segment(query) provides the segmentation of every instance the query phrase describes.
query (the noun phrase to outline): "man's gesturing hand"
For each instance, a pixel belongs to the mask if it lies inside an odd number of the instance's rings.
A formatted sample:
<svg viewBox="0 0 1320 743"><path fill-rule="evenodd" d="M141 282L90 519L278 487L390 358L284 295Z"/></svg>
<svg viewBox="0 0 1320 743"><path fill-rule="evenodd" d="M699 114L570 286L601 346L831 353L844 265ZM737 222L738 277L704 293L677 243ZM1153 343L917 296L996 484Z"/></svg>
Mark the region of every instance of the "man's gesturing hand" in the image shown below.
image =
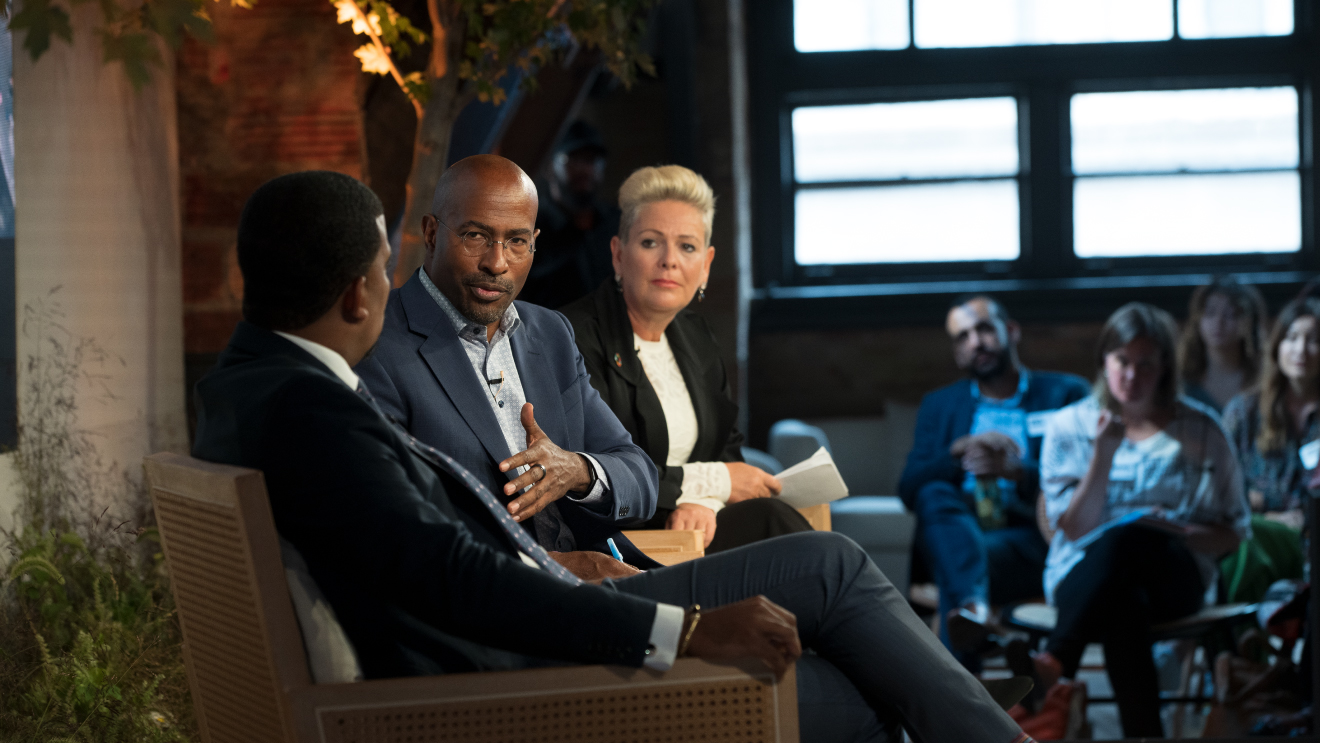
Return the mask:
<svg viewBox="0 0 1320 743"><path fill-rule="evenodd" d="M710 659L731 659L751 656L763 660L780 679L802 653L794 615L763 596L756 596L733 604L703 612L693 632L685 652L686 656Z"/></svg>
<svg viewBox="0 0 1320 743"><path fill-rule="evenodd" d="M584 456L561 449L541 430L534 420L532 403L525 403L521 411L521 422L527 433L527 449L499 463L500 472L507 472L523 465L535 465L504 486L504 495L511 496L529 486L532 488L508 504L508 511L516 521L526 520L569 491L582 491L591 483L590 466Z"/></svg>

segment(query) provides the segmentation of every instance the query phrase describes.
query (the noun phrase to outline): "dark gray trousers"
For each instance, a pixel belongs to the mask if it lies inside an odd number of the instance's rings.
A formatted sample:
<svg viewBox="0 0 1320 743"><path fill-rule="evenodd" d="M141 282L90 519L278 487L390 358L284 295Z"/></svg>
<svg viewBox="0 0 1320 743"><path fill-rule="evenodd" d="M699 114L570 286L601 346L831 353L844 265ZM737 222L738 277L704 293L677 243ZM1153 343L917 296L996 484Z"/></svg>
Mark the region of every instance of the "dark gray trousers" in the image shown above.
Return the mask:
<svg viewBox="0 0 1320 743"><path fill-rule="evenodd" d="M617 590L682 607L697 603L707 610L761 594L795 614L802 645L815 654L805 654L797 669L801 739L813 743L881 740L885 723L899 721L917 743L1013 743L1022 732L1016 723L1001 711L982 686L949 653L892 584L851 539L831 532L810 532L787 535L613 582Z"/></svg>

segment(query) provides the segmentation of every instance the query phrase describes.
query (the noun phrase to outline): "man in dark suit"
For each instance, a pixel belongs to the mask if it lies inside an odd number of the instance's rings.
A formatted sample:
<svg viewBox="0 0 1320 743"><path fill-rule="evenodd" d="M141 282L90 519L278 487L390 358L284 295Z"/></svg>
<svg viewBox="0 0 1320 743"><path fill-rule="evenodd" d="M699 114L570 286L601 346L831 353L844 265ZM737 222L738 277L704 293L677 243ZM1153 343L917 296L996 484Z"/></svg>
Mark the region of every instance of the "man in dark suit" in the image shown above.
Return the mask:
<svg viewBox="0 0 1320 743"><path fill-rule="evenodd" d="M975 651L986 634L990 605L1025 600L1042 595L1042 576L1048 548L1036 523L1036 501L1039 488L1039 455L1046 419L1056 410L1088 395L1088 383L1074 375L1028 370L1020 364L1016 349L1021 330L996 300L982 295L957 299L947 314L946 329L953 344L955 362L968 378L927 394L919 410L914 443L898 485L901 497L918 516L918 543L939 587L943 638L974 670L980 663Z"/></svg>
<svg viewBox="0 0 1320 743"><path fill-rule="evenodd" d="M975 680L953 661L860 548L843 537L827 533L800 534L644 574L594 552L553 558L510 516L504 502L449 456L421 443L387 419L350 367L372 351L383 323L389 289L387 244L380 203L364 186L341 174L318 172L286 175L260 187L243 209L237 248L245 282L244 318L215 369L198 384L199 424L194 455L213 461L258 468L264 472L277 529L300 552L341 622L368 678L535 666L554 660L667 668L676 655L710 658L759 657L779 674L797 662L801 726L813 741L876 740L881 719L904 721L916 739L1006 743L1028 740Z"/></svg>
<svg viewBox="0 0 1320 743"><path fill-rule="evenodd" d="M382 335L372 355L357 368L384 412L395 418L416 437L454 457L493 491L511 497L510 512L547 550L565 552L583 549L609 553L605 540L612 536L630 564L656 567L619 534L620 527L649 519L656 510L658 474L655 466L592 387L567 320L558 312L514 300L525 282L533 260L537 203L532 183L509 161L493 156L475 156L453 166L442 180L422 228L428 246L423 268L390 296ZM493 189L476 184L493 178Z"/></svg>

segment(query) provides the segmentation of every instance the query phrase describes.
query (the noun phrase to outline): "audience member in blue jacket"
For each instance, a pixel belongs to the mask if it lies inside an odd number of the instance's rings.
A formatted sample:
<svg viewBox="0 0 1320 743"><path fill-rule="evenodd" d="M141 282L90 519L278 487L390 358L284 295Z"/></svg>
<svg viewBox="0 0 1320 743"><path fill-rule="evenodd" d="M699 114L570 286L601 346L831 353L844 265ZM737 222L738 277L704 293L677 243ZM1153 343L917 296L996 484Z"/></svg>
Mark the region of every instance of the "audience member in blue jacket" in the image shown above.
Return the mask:
<svg viewBox="0 0 1320 743"><path fill-rule="evenodd" d="M970 653L982 639L991 603L1000 604L1040 596L1047 545L1037 528L1035 514L1039 482L1039 454L1046 421L1052 412L1090 394L1087 382L1074 375L1027 370L1016 355L1021 329L993 298L977 296L956 301L947 314L946 326L958 368L970 377L927 394L919 410L914 442L898 486L903 500L918 516L917 542L940 590L941 638L970 667L976 667L976 657Z"/></svg>

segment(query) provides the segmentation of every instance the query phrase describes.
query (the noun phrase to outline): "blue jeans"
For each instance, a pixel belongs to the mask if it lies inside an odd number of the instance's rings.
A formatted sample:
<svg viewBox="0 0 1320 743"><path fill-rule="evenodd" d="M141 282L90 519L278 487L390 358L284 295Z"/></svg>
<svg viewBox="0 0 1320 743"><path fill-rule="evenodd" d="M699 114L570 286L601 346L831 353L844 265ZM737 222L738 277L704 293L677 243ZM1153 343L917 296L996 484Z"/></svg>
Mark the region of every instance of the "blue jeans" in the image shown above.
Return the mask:
<svg viewBox="0 0 1320 743"><path fill-rule="evenodd" d="M974 600L999 605L1020 601L1043 595L1042 576L1048 546L1034 525L1013 525L989 532L982 531L971 504L961 489L948 482L936 481L925 484L919 491L915 503L917 519L917 541L938 586L940 600L941 638L948 647L949 641L944 619L954 609ZM959 657L966 665L975 666L975 659Z"/></svg>

